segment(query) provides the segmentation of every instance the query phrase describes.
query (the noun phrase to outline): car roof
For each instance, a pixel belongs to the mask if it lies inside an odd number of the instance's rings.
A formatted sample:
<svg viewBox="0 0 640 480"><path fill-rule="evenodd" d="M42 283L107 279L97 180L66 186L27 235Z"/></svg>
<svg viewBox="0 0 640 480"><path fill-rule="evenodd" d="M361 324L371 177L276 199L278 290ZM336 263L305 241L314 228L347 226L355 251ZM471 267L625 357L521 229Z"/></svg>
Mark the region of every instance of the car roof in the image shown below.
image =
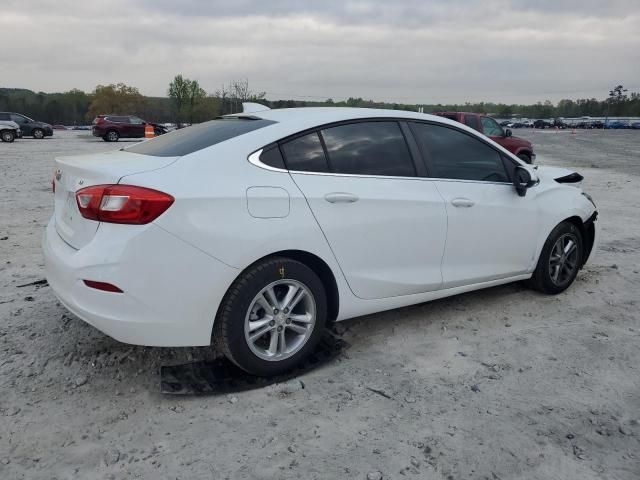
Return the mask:
<svg viewBox="0 0 640 480"><path fill-rule="evenodd" d="M339 107L300 107L269 110L265 110L248 114L239 113L225 116L225 118L258 118L275 121L282 124L310 125L306 128L336 122L372 118L397 118L435 121L441 123L457 124L445 118L429 114L408 111L385 109Z"/></svg>

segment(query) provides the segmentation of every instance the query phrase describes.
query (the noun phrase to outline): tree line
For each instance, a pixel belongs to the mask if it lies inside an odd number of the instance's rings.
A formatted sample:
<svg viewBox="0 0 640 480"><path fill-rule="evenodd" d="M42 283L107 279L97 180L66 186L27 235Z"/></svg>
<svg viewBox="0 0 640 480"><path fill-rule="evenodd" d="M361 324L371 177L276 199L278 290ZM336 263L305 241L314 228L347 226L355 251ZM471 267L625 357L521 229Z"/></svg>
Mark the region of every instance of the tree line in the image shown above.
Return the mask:
<svg viewBox="0 0 640 480"><path fill-rule="evenodd" d="M490 114L504 119L517 115L528 118L545 118L595 116L640 116L640 92L628 93L621 84L614 87L604 99L564 99L555 104L549 101L526 105L484 102L457 104L408 104L381 102L352 97L342 101L335 101L330 98L324 101L267 100L265 92L252 91L247 80L235 80L208 94L196 81L177 75L167 88L167 97L150 97L142 95L137 88L123 84L98 85L91 93L75 89L60 93L35 92L25 89L0 88L0 111L18 112L35 119L53 124L80 125L89 123L99 114L125 114L136 115L148 121L162 123L199 123L225 114L241 112L243 102L249 101L261 103L271 108L283 108L313 106L362 107L418 111L421 107L425 113L440 111L468 111Z"/></svg>

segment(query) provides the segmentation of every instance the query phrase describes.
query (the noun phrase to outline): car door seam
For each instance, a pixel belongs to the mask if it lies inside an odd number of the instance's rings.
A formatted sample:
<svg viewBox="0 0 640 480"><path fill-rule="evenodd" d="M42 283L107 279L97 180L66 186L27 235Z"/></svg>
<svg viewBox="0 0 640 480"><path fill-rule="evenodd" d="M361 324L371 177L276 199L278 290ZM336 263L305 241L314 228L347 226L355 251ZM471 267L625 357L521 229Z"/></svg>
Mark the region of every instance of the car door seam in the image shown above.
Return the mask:
<svg viewBox="0 0 640 480"><path fill-rule="evenodd" d="M445 223L446 226L445 231L444 248L443 247L440 263L440 270L441 282L440 286L438 290L444 289L444 277L443 272L444 260L447 249L447 246L449 234L449 210L445 198L440 191L438 187L438 181L433 181L435 188L442 200L443 206L444 204L446 222Z"/></svg>
<svg viewBox="0 0 640 480"><path fill-rule="evenodd" d="M311 206L307 197L290 172L288 173L294 184L298 189L304 199L309 211L314 219L324 238L327 245L338 267L347 286L353 295L357 298L363 299L357 295L356 295L348 281L344 271L326 235Z"/></svg>

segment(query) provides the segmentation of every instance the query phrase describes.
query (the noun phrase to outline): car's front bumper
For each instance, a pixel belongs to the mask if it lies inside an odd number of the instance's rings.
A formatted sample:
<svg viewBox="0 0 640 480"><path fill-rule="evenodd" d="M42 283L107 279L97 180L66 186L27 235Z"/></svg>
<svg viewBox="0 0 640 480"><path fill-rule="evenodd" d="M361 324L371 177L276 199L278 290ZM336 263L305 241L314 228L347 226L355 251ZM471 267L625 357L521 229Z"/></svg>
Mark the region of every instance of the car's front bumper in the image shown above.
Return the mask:
<svg viewBox="0 0 640 480"><path fill-rule="evenodd" d="M137 226L101 224L93 240L80 250L72 249L57 233L53 218L45 230L43 245L47 280L62 304L78 317L117 340L127 343L152 346L209 346L213 322L220 301L239 271L220 262L154 225ZM110 283L122 289L124 293L112 293L87 287L83 279Z"/></svg>

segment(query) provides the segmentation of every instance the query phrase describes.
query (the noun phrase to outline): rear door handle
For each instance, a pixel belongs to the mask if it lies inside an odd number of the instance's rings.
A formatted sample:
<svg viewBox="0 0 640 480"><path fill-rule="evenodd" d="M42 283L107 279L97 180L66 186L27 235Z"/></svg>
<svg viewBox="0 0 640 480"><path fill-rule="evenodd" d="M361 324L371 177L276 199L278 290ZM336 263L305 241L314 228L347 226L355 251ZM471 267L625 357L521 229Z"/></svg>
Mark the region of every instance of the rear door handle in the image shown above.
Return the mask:
<svg viewBox="0 0 640 480"><path fill-rule="evenodd" d="M463 198L462 197L458 198L455 198L451 200L451 204L455 206L455 207L459 207L468 208L474 206L475 202L467 198Z"/></svg>
<svg viewBox="0 0 640 480"><path fill-rule="evenodd" d="M354 194L342 192L332 192L334 193L329 193L325 195L325 200L331 203L353 203L359 200L358 196Z"/></svg>

